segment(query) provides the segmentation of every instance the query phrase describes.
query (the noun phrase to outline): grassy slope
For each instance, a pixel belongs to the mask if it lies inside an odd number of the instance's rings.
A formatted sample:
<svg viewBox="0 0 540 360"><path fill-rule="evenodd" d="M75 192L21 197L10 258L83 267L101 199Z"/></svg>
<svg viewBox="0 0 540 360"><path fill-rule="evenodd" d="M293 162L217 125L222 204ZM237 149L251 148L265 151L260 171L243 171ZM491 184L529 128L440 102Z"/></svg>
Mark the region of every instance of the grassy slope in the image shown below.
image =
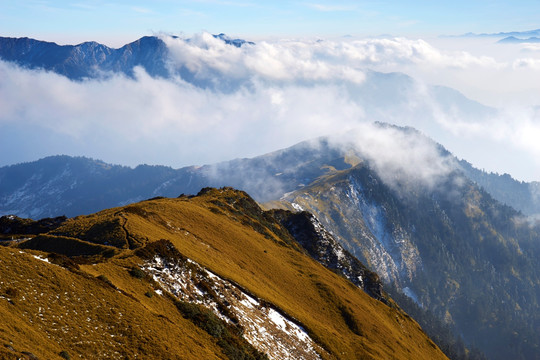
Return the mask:
<svg viewBox="0 0 540 360"><path fill-rule="evenodd" d="M137 354L147 359L159 359L164 358L179 359L224 358L217 347L209 336L181 317L172 304L164 298L140 296L133 298L119 292L100 279L81 273L75 273L55 265L46 263L16 249L0 247L0 271L2 278L0 285L0 316L3 324L0 335L1 358L16 358L14 354L26 351L32 353L41 359L55 359L62 350L68 351L72 359L78 354L85 358L132 358ZM128 282L133 292L144 294L148 290L148 284L131 278ZM15 296L6 295L10 288L18 290ZM10 345L16 352L10 351L5 345ZM123 269L116 267L116 272Z"/></svg>
<svg viewBox="0 0 540 360"><path fill-rule="evenodd" d="M121 208L110 209L87 217L78 217L67 222L58 232L65 236L95 242L114 244L125 248L121 254L95 265L84 265L80 269L90 277L73 273L22 254L12 257L6 253L14 250L0 248L2 256L1 273L13 274L14 285L22 292L45 292L49 297L66 292L71 295L63 301L77 311L94 311L102 327L115 325L114 332L124 327L125 337L114 339L122 350L158 354L177 354L184 358L212 358L221 353L210 338L181 317L170 301L157 295L150 298L143 295L152 288L149 283L129 276L127 269L141 261L128 249L143 245L146 241L165 239L171 241L182 254L198 262L224 278L230 279L257 296L271 302L304 325L313 338L328 351L325 358L360 359L364 358L427 359L445 358L443 354L425 335L417 324L406 315L371 298L346 280L321 266L289 243L260 225L269 225L263 221L256 209L249 209L251 217L239 213L232 203L247 201L247 195L230 190L214 190L195 198L161 199L147 201ZM78 324L85 324L86 313L69 321L77 336L59 333L59 339L45 340L36 309L49 301L38 296L32 303L15 300L15 306L0 300L0 312L9 313L13 308L22 307L10 323L18 324L19 330L0 331L0 339L5 342L11 338L21 347L50 359L64 348L77 353L84 346L74 347L86 330L77 329ZM92 347L105 346L113 330L99 329L103 339ZM105 275L123 294L95 279L99 275ZM36 335L33 341L22 334L32 334L23 327L32 328ZM35 317L34 323L30 323L24 311ZM58 308L53 313L66 313L65 309ZM5 284L1 284L0 293L4 291ZM18 266L13 261L25 262ZM123 313L123 320L118 317L118 313ZM111 239L106 239L108 233L112 234ZM160 315L171 320L163 321ZM34 279L30 284L26 279ZM97 309L96 304L104 305Z"/></svg>

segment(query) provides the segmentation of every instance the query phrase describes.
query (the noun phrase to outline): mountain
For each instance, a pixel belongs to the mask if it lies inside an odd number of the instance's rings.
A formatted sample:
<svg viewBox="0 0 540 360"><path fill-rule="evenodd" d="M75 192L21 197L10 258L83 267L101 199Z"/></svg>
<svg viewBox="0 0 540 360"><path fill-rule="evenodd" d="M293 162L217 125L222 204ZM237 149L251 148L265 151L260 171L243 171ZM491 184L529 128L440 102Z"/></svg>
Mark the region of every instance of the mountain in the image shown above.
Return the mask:
<svg viewBox="0 0 540 360"><path fill-rule="evenodd" d="M338 237L346 248L380 275L387 282L394 282L422 307L430 309L439 317L454 325L459 333L493 359L510 357L528 359L538 357L536 338L539 310L538 231L516 221L518 213L512 209L501 205L469 181L458 188L450 181L435 191L404 196L389 188L368 166L359 165L354 168L320 180L307 188L289 195L285 200L292 203L292 207L313 212L331 233Z"/></svg>
<svg viewBox="0 0 540 360"><path fill-rule="evenodd" d="M213 35L214 38L219 39L223 41L227 44L232 45L239 48L240 47L244 45L253 45L256 43L249 41L248 41L241 39L232 39L225 34L221 33L217 35Z"/></svg>
<svg viewBox="0 0 540 360"><path fill-rule="evenodd" d="M203 186L233 186L246 191L266 207L310 211L316 218L303 217L303 223L320 224L337 242L379 276L389 289L396 288L396 298L404 295L399 305L418 314L426 329L434 323L433 316L443 322L469 345L477 347L492 359L512 358L533 359L539 356L538 334L540 287L540 264L539 231L516 210L496 200L472 174L483 174L460 162L442 147L412 128L401 128L380 123L356 132L318 139L251 159L238 159L218 164L174 170L170 168L143 166L134 169L110 165L84 158L54 157L35 162L0 168L0 203L4 214L11 213L24 217L35 207L41 215L51 217L64 214L74 216L157 196L175 197L183 193L195 193ZM316 251L305 249L317 260L353 279L347 272L355 267L354 262L323 246L332 243L321 236ZM281 225L294 235L295 229L275 210ZM496 185L502 195L512 188ZM74 213L57 212L66 208Z"/></svg>
<svg viewBox="0 0 540 360"><path fill-rule="evenodd" d="M309 255L310 237L330 239L318 226L312 228L311 218L283 212L265 212L245 193L228 188L218 189L206 188L196 196L155 199L65 220L46 232L30 238L3 241L0 247L0 269L2 276L0 287L0 313L3 320L1 358L63 359L78 357L86 358L205 359L359 359L442 359L446 358L415 322L383 294L379 301L374 299L344 277L323 266ZM369 289L376 289L376 278L363 271L365 285L372 281ZM275 215L295 229L293 234L282 226ZM302 245L295 237L302 237Z"/></svg>
<svg viewBox="0 0 540 360"><path fill-rule="evenodd" d="M360 161L354 167L323 176L308 186L286 195L281 202L288 208L312 212L330 233L334 235L347 250L380 275L385 283L393 284L422 308L427 309L452 326L468 343L480 348L490 359L531 359L540 357L538 337L540 286L540 242L540 229L531 227L517 211L496 201L485 191L457 170L431 189L408 183L388 184L367 161Z"/></svg>
<svg viewBox="0 0 540 360"><path fill-rule="evenodd" d="M535 30L523 31L500 32L498 33L482 33L478 34L474 33L469 33L461 35L459 36L466 37L512 37L510 36L517 37L529 37L540 36L540 29L533 29Z"/></svg>
<svg viewBox="0 0 540 360"><path fill-rule="evenodd" d="M87 42L76 45L59 45L55 43L26 38L0 38L0 59L12 62L24 67L52 71L70 78L78 80L97 77L106 72L123 73L132 77L134 66L142 66L150 75L163 77L168 75L166 61L168 50L164 42L155 36L147 36L117 49L113 49L95 42Z"/></svg>
<svg viewBox="0 0 540 360"><path fill-rule="evenodd" d="M500 202L520 211L525 215L535 218L540 212L540 182L525 182L516 180L508 174L504 174L488 173L475 168L465 160L460 160L460 167L467 177L475 182L489 193L494 198Z"/></svg>
<svg viewBox="0 0 540 360"><path fill-rule="evenodd" d="M501 43L536 43L540 42L540 38L539 37L519 38L518 38L514 36L508 36L496 42Z"/></svg>
<svg viewBox="0 0 540 360"><path fill-rule="evenodd" d="M169 78L172 74L168 64L169 50L166 44L161 38L154 36L145 36L118 49L114 49L95 42L86 42L76 45L59 45L55 43L26 38L18 38L0 37L0 59L18 64L20 66L32 69L41 69L54 72L75 80L82 80L86 78L96 78L119 73L129 76L134 76L134 67L141 66L150 76ZM238 47L254 43L239 39L232 39L223 34L213 36L229 45Z"/></svg>

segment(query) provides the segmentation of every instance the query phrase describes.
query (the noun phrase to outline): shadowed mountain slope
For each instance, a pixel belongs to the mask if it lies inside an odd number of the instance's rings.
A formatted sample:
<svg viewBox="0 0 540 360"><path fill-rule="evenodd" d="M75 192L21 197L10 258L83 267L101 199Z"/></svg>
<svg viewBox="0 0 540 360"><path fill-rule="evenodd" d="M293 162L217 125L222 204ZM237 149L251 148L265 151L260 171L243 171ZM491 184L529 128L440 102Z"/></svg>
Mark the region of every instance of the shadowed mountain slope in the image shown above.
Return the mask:
<svg viewBox="0 0 540 360"><path fill-rule="evenodd" d="M453 326L457 334L461 334L468 343L476 346L493 359L517 358L530 359L539 357L539 345L537 335L539 328L540 270L540 232L523 220L517 211L496 201L485 191L456 171L431 188L401 183L389 185L364 161L351 168L322 177L309 186L287 195L282 202L287 206L312 212L331 233L338 238L343 246L381 276L385 282L392 283L418 304Z"/></svg>

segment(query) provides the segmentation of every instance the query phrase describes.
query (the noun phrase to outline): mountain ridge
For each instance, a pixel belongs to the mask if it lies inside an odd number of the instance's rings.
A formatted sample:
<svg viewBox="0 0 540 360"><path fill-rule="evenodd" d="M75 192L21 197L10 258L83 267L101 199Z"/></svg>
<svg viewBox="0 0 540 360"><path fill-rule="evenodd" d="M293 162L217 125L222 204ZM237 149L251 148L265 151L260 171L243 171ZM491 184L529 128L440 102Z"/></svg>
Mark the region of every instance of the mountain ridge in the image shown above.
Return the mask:
<svg viewBox="0 0 540 360"><path fill-rule="evenodd" d="M489 33L474 33L470 32L465 34L459 35L456 36L459 37L504 37L513 36L517 37L530 36L536 36L540 35L540 29L533 29L535 30L521 31L511 31L507 32Z"/></svg>
<svg viewBox="0 0 540 360"><path fill-rule="evenodd" d="M90 78L99 78L106 74L121 73L133 78L135 66L142 66L149 75L155 77L170 77L171 73L168 64L169 51L165 42L158 36L146 36L117 48L112 48L94 41L89 41L74 45L59 45L53 42L38 40L26 37L20 38L0 37L0 59L33 69L41 69L55 72L75 80L82 80ZM232 39L222 33L213 37L220 40L229 45L237 47L255 44L241 39Z"/></svg>
<svg viewBox="0 0 540 360"><path fill-rule="evenodd" d="M431 190L404 191L389 185L365 164L360 163L350 169L322 177L310 185L287 195L282 201L286 207L312 212L344 247L381 276L385 283L393 283L420 306L428 309L464 336L465 341L478 347L490 358L503 359L508 357L528 359L537 357L538 344L534 340L537 327L539 281L537 255L540 251L538 244L539 229L519 220L519 212L492 199L490 195L469 179L464 181L461 174L455 173L444 182ZM508 340L514 331L520 334L518 345Z"/></svg>
<svg viewBox="0 0 540 360"><path fill-rule="evenodd" d="M309 257L283 227L244 193L229 188L206 189L198 195L155 199L68 220L45 236L60 237L72 242L74 251L85 250L74 244L83 241L114 249L99 255L52 255L50 243L44 243L39 252L34 251L43 239L27 240L0 247L0 264L5 280L0 286L0 313L4 314L13 306L10 323L25 327L26 334L12 329L0 333L0 338L10 346L1 350L11 355L25 351L44 358L57 358L66 352L73 356L95 354L105 357L140 356L147 358L240 358L260 358L237 335L249 340L259 326L273 345L272 351L253 341L254 346L272 358L282 358L273 351L291 351L295 358L345 359L350 358L445 358L436 345L427 338L418 325L396 307L388 306L370 297L356 286ZM79 302L43 301L54 298L55 289L70 299L80 291L86 308L80 308ZM291 336L298 334L300 340L288 342L276 334L284 330ZM22 338L37 339L37 334L54 339L36 342L32 348ZM295 347L311 338L315 353ZM79 341L88 326L99 331L88 331L84 347ZM40 283L34 285L37 295L27 290L39 277ZM98 304L87 299L91 294L103 300ZM66 311L74 316L56 318ZM100 305L108 302L109 313ZM251 328L245 320L258 325ZM103 236L107 236L109 245L105 245ZM8 270L15 263L18 270ZM73 321L80 321L79 329Z"/></svg>
<svg viewBox="0 0 540 360"><path fill-rule="evenodd" d="M137 181L147 186L145 192L138 191L138 197L176 196L180 193L193 193L202 187L232 185L255 195L255 200L267 199L274 200L265 206L310 211L341 245L370 269L445 322L469 345L476 346L495 359L507 356L509 350L525 359L535 356L534 332L538 302L538 277L535 254L540 253L533 240L538 238L538 231L520 219L518 212L497 202L475 181L468 178L465 166L441 146L414 129L378 123L374 127L374 138L388 138L408 149L413 146L423 150L410 158L398 147L391 152L381 153L371 137L343 136L322 138L251 159L238 159L220 164L186 168L179 173L169 168L140 167ZM102 181L100 188L111 192L99 197L109 200L120 194L127 203L134 193L121 192L136 189L133 173L125 173L115 187ZM522 341L517 349L505 345L514 332L520 334ZM150 175L154 170L163 175L159 180L146 181L140 177L146 170ZM112 226L124 244L122 219L118 218ZM111 244L101 244L104 248L89 247L87 252L106 251ZM129 247L144 242L144 238L129 238ZM33 193L18 191L18 203ZM69 234L58 233L57 241L65 241ZM65 168L59 165L53 178L65 172ZM62 189L69 189L71 181L60 182ZM0 185L7 178L0 168ZM30 171L25 174L28 179L39 176ZM47 199L45 191L37 197L43 201ZM36 198L30 196L27 204L35 204ZM505 304L514 304L514 308L505 308ZM39 183L38 188L52 189ZM524 312L534 315L524 318ZM478 307L483 302L485 310ZM54 197L60 195L52 191Z"/></svg>

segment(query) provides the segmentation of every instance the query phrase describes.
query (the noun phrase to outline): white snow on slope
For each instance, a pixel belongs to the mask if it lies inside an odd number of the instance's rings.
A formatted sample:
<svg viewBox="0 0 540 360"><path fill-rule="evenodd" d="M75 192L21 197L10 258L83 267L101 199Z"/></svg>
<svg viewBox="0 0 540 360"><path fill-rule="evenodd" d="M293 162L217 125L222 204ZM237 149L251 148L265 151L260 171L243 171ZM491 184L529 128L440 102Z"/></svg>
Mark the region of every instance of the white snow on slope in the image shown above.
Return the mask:
<svg viewBox="0 0 540 360"><path fill-rule="evenodd" d="M320 349L313 341L302 327L286 317L278 310L248 294L230 281L225 280L191 260L187 260L184 264L174 263L156 256L143 267L164 289L184 301L201 305L210 309L221 319L230 323L234 323L234 316L243 330L243 336L251 344L260 351L265 353L271 359L294 359L303 360L320 359L316 349ZM200 287L201 282L209 286L215 294L210 294L204 287ZM218 311L225 303L229 314Z"/></svg>

